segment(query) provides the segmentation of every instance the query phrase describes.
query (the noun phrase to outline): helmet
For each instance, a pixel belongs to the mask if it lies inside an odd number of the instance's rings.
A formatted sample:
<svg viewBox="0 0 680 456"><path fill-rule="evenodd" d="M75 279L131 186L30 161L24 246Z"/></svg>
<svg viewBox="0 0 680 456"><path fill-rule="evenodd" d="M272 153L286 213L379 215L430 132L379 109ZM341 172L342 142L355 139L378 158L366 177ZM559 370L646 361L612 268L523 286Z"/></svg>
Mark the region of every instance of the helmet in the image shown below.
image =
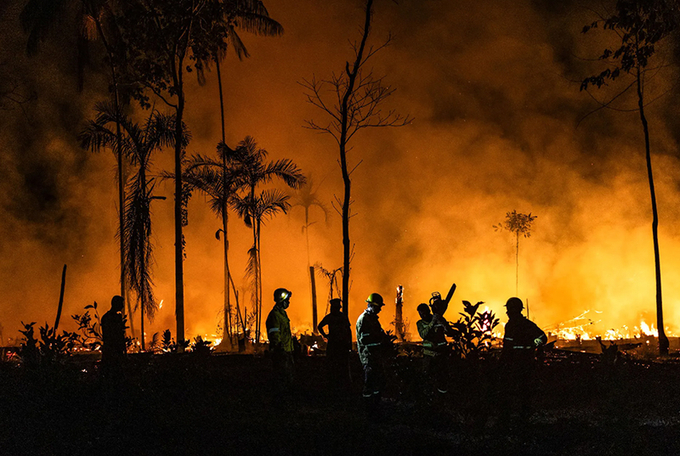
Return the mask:
<svg viewBox="0 0 680 456"><path fill-rule="evenodd" d="M331 309L338 308L338 309L341 308L342 304L342 300L338 298L334 298L330 300L330 305Z"/></svg>
<svg viewBox="0 0 680 456"><path fill-rule="evenodd" d="M523 303L520 298L514 297L510 297L507 301L505 305L508 311L512 312L514 311L518 312L522 310L524 308Z"/></svg>
<svg viewBox="0 0 680 456"><path fill-rule="evenodd" d="M430 311L430 307L426 304L424 303L420 303L422 304L418 305L417 310L419 314L423 314L427 315L431 313Z"/></svg>
<svg viewBox="0 0 680 456"><path fill-rule="evenodd" d="M284 288L279 288L274 291L274 300L277 304L278 303L282 302L288 299L292 296L292 292Z"/></svg>
<svg viewBox="0 0 680 456"><path fill-rule="evenodd" d="M368 303L375 305L384 306L384 302L382 297L380 294L376 293L371 293L368 297L366 301Z"/></svg>

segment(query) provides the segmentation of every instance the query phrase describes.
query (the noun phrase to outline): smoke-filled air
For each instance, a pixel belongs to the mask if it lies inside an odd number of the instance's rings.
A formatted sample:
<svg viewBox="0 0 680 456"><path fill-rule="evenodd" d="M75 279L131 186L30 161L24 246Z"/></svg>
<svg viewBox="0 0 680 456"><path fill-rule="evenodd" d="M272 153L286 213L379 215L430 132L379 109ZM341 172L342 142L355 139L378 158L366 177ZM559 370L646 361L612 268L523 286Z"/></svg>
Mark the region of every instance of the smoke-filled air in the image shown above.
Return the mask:
<svg viewBox="0 0 680 456"><path fill-rule="evenodd" d="M505 2L402 0L375 2L374 19L368 45L377 48L391 38L365 65L395 91L380 106L413 120L402 126L362 129L352 138L347 156L352 183L350 321L356 321L370 292L381 293L387 304L380 317L386 330L394 316L397 285L404 286L404 317L414 338L417 305L457 284L447 317L454 321L463 301L482 301L505 322L505 301L515 294L528 304L531 319L547 332L576 327L569 333L591 338L611 331L632 336L656 324L656 291L650 195L645 158L645 144L634 92L619 97L607 108L601 107L630 82L624 75L605 86L581 90L582 80L603 71L602 52L616 37L599 27L582 34L583 27L599 19L590 2L534 0ZM95 301L106 310L113 295L120 294L116 157L109 148L96 153L81 147L79 135L96 114L95 105L111 99L103 52L93 40L80 87L74 31L66 18L49 30L35 55L26 55L27 36L18 20L24 2L11 0L0 6L2 42L0 58L0 201L0 321L4 345L20 337L21 321L53 324L59 300L62 267L67 265L62 326L75 325L69 317ZM221 61L226 144L233 149L249 135L268 155L267 160L290 159L304 174L320 205L310 205L308 223L295 191L278 179L262 186L289 193L291 208L263 222L260 241L262 290L265 315L273 304L272 292L281 286L293 292L288 313L295 331L312 331L312 307L308 265L319 265L329 271L343 267L342 218L343 185L337 144L332 137L309 128L309 120L324 126L328 115L307 101L305 82L342 73L354 57L351 44L361 38L364 1L266 1L269 16L280 23L285 32L274 37L238 32L250 56L240 60L231 47ZM646 99L659 218L659 240L666 334L677 335L680 312L680 170L673 50L660 45L656 52L658 70L647 77ZM198 335L213 340L222 338L224 289L223 244L215 235L222 225L203 193L194 190L188 205L188 223L184 229L184 324L187 340ZM175 328L175 268L173 148L156 151L149 166L157 198L151 202L154 250L153 291L160 305L152 322L146 322L146 335ZM186 109L184 120L191 136L186 155L214 156L222 136L217 71L211 64L201 85L195 71L185 73ZM253 232L235 212L229 211L229 265L242 308L253 306L246 269ZM527 238L503 227L511 212L535 215ZM329 279L316 273L319 319L327 312ZM139 124L144 123L151 112L132 100L128 111ZM174 113L152 94L148 102L160 112ZM135 168L128 163L125 178L131 178ZM139 312L132 322L139 329Z"/></svg>

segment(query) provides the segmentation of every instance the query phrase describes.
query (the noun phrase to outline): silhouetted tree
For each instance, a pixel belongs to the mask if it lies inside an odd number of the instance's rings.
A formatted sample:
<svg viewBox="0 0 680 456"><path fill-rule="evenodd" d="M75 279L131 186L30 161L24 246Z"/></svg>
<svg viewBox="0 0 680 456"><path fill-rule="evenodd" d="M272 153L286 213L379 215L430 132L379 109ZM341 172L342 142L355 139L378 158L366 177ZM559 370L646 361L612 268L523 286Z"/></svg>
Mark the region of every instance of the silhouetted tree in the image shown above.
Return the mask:
<svg viewBox="0 0 680 456"><path fill-rule="evenodd" d="M314 189L313 181L310 175L306 183L299 188L292 196L292 201L291 206L294 207L298 206L304 208L305 223L302 228L302 231L305 235L306 241L307 263L307 273L310 274L310 289L312 304L312 317L313 333L318 334L317 322L318 318L316 303L316 297L314 294L314 285L313 278L314 268L311 267L310 257L309 234L309 228L314 222L309 222L309 213L311 208L315 206L322 210L327 223L328 220L328 211L326 207L320 200L317 193L318 188Z"/></svg>
<svg viewBox="0 0 680 456"><path fill-rule="evenodd" d="M20 19L22 26L28 35L27 44L27 55L32 56L38 53L41 43L48 39L50 33L57 23L65 19L72 25L75 32L77 61L78 87L82 89L84 82L84 68L89 59L89 42L98 38L105 50L110 73L114 106L117 112L121 109L120 94L120 76L119 67L125 55L120 48L119 32L114 13L115 2L108 0L28 0L21 12ZM119 150L115 150L117 166L119 233L124 233L124 207L125 201L123 153ZM119 239L121 297L127 297L125 262L125 240L122 235ZM116 125L116 132L119 137L121 133L120 125ZM130 319L130 329L134 336L133 320ZM128 302L128 313L132 312Z"/></svg>
<svg viewBox="0 0 680 456"><path fill-rule="evenodd" d="M140 126L119 111L111 104L101 104L97 106L98 116L90 122L80 136L82 146L96 152L105 147L121 150L130 160L136 171L127 184L127 195L125 209L125 224L122 236L126 241L125 271L132 289L136 295L141 317L141 336L142 350L145 350L144 321L145 315L152 322L158 307L153 291L152 267L154 262L153 255L151 211L151 200L161 198L153 195L154 181L149 172L153 152L165 147L174 147L175 137L175 118L152 110L144 124ZM120 125L124 133L120 136L109 128L111 124ZM189 134L184 130L183 140L188 142Z"/></svg>
<svg viewBox="0 0 680 456"><path fill-rule="evenodd" d="M300 169L290 159L283 159L271 162L266 161L268 152L258 147L253 138L249 136L240 142L234 153L234 160L235 166L244 181L244 193L237 197L235 203L235 210L253 232L253 245L249 251L249 260L246 272L252 279L252 286L256 319L255 326L255 341L260 342L262 299L260 243L261 238L260 234L262 223L268 218L281 211L285 212L289 206L287 195L277 190L265 190L257 192L258 186L271 182L275 178L281 179L287 185L292 188L297 188L305 182L305 178Z"/></svg>
<svg viewBox="0 0 680 456"><path fill-rule="evenodd" d="M280 36L283 32L283 27L277 22L270 18L264 4L258 0L217 0L210 3L209 7L214 13L201 16L201 20L198 25L206 36L214 36L224 38L213 41L213 46L208 52L197 55L197 72L200 85L205 82L204 68L210 68L211 63L215 64L217 76L220 107L221 131L221 144L218 148L218 153L222 159L222 169L221 174L224 179L220 186L223 192L217 199L221 201L223 205L218 214L222 217L222 229L225 265L224 304L224 331L223 340L231 336L231 304L229 282L234 287L230 272L228 257L229 244L228 239L228 200L232 197L227 180L227 153L229 149L226 144L224 96L221 69L221 63L226 56L227 50L231 47L235 52L240 61L250 56L237 31L242 30L262 36ZM215 21L213 17L222 17L221 21ZM220 231L217 231L218 241ZM224 150L220 151L221 146Z"/></svg>
<svg viewBox="0 0 680 456"><path fill-rule="evenodd" d="M131 0L125 3L124 11L119 20L122 37L127 53L126 79L132 90L132 95L145 107L149 107L150 91L175 111L174 185L175 267L175 311L177 327L177 342L180 347L185 346L184 323L184 243L183 228L187 222L185 207L189 197L184 188L182 166L186 144L182 139L184 114L186 102L185 85L185 72L193 71L197 54L204 54L213 48L213 40L222 38L206 36L196 25L202 21L201 14L210 14L210 1L206 0Z"/></svg>
<svg viewBox="0 0 680 456"><path fill-rule="evenodd" d="M342 292L341 288L338 284L338 274L342 275L342 268L338 268L331 270L326 270L319 262L314 265L315 270L320 272L329 282L329 290L326 309L326 315L329 311L329 305L330 301L335 297L335 292L337 292L338 298L342 299Z"/></svg>
<svg viewBox="0 0 680 456"><path fill-rule="evenodd" d="M199 83L203 84L205 80L204 69L209 69L213 62L215 65L217 76L221 118L222 142L226 144L225 129L225 113L221 66L229 48L233 49L239 60L249 57L249 53L237 32L241 30L261 36L280 36L283 32L283 27L276 21L270 18L267 10L261 0L213 0L207 7L213 13L201 15L200 20L197 25L204 35L218 38L212 43L212 47L197 55L197 71ZM216 16L222 20L215 20Z"/></svg>
<svg viewBox="0 0 680 456"><path fill-rule="evenodd" d="M493 227L497 230L506 230L511 232L515 235L516 241L516 295L518 295L518 283L520 234L521 235L526 238L530 237L532 224L537 217L538 216L532 216L531 213L527 214L518 213L515 209L511 212L506 213L506 220Z"/></svg>
<svg viewBox="0 0 680 456"><path fill-rule="evenodd" d="M600 26L604 29L613 31L620 39L616 48L605 49L599 59L608 63L608 68L596 75L584 79L581 85L581 90L586 90L593 85L599 88L620 77L627 76L630 80L625 88L607 102L602 104L601 108L610 107L613 100L617 99L631 88L635 89L637 100L637 111L639 115L644 135L645 154L652 209L652 232L655 263L657 324L659 335L659 351L661 355L668 355L669 342L664 330L661 277L661 270L658 231L659 222L651 156L649 127L645 112L645 77L648 71L658 69L649 67L649 63L659 43L677 28L677 5L667 0L617 0L614 14L584 27L583 33Z"/></svg>
<svg viewBox="0 0 680 456"><path fill-rule="evenodd" d="M235 202L237 192L244 184L240 171L233 163L234 151L222 142L217 147L217 159L200 155L194 155L187 161L185 179L190 186L199 190L208 196L211 209L221 220L222 228L216 232L216 236L219 241L221 232L222 236L224 255L224 304L223 308L224 314L223 340L231 342L231 331L233 324L231 320L232 312L229 287L230 283L236 292L230 272L228 257L229 244L228 239L228 210Z"/></svg>
<svg viewBox="0 0 680 456"><path fill-rule="evenodd" d="M354 168L350 169L347 156L350 141L359 130L370 127L404 126L411 122L410 116L404 117L392 110L384 112L379 108L387 98L396 91L384 83L383 78L374 77L372 70L366 71L365 66L368 60L391 42L391 37L379 47L367 46L373 17L373 0L367 0L365 4L364 17L364 24L360 41L352 44L354 55L353 62L346 62L340 75L333 74L330 79L317 80L314 76L311 80L304 80L301 84L306 90L305 94L307 101L322 110L329 117L328 122L307 121L307 128L331 135L337 141L344 188L341 211L343 230L343 283L342 292L344 299L343 311L348 315L349 307L350 265L353 247L350 240L351 194L351 174Z"/></svg>

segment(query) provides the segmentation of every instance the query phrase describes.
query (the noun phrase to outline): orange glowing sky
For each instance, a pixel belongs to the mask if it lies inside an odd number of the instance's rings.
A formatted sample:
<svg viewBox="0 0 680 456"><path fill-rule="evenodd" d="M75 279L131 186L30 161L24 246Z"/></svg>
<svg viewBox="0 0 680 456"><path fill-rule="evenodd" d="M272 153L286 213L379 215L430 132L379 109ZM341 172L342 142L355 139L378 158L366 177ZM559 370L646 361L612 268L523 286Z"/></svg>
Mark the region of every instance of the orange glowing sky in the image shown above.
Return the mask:
<svg viewBox="0 0 680 456"><path fill-rule="evenodd" d="M461 300L484 301L504 320L503 302L515 293L515 253L512 235L492 229L511 210L538 215L531 237L520 242L519 296L530 302L532 319L547 329L588 309L600 310L596 331L656 322L651 216L642 133L636 113L602 111L576 122L597 105L579 87L579 81L600 67L578 57L594 57L607 43L604 33L581 35L581 27L594 19L577 1L555 6L548 0L503 2L403 0L398 3L377 0L373 43L378 44L392 31L394 43L376 56L373 69L397 89L387 105L416 118L412 125L398 129L365 130L356 137L349 160L358 167L352 177L354 202L351 235L355 246L349 320L356 321L370 292L381 293L392 304L397 285L404 285L405 313L415 333L416 306L436 290L445 293L452 282L459 284L447 317L455 319ZM59 45L47 46L39 59L22 56L23 36L17 30L14 6L2 15L6 31L0 66L37 91L38 97L24 113L16 107L0 112L2 214L0 220L0 318L5 338L18 336L19 321L54 322L62 267L68 263L64 316L64 329L73 329L69 316L96 300L105 309L118 288L114 159L111 153L95 155L79 150L74 136L101 95L102 78L91 77L82 95L75 92L67 60L55 57ZM332 139L301 127L306 119L321 118L321 113L305 102L300 80L341 71L351 54L347 39L357 39L361 17L361 1L324 2L307 0L292 2L265 1L271 16L283 25L286 33L278 39L242 35L252 57L240 63L232 54L224 68L227 110L227 142L233 146L249 134L275 158L291 158L319 184L318 194L327 205L342 191L337 149ZM680 193L675 90L649 106L660 221L660 236L666 325L674 332L680 315ZM222 245L213 237L220 224L199 194L191 200L186 238L185 315L187 337L214 334L222 304ZM270 309L272 290L283 285L294 292L289 314L299 330L312 327L302 210L297 207L265 224L262 242L264 309ZM156 292L163 305L147 334L169 328L175 334L172 188L164 183L157 188L168 200L155 202ZM194 136L188 152L212 153L220 132L215 73L209 73L205 87L190 81L186 121ZM341 219L333 210L327 226L320 211L312 208L311 259L329 269L342 266ZM251 234L233 214L230 225L232 271L238 286L245 286L243 272ZM672 74L658 73L649 88L653 95L668 90ZM156 156L156 171L171 167L170 151ZM328 288L321 277L317 284L322 317ZM380 316L385 328L392 319L395 306L389 303Z"/></svg>

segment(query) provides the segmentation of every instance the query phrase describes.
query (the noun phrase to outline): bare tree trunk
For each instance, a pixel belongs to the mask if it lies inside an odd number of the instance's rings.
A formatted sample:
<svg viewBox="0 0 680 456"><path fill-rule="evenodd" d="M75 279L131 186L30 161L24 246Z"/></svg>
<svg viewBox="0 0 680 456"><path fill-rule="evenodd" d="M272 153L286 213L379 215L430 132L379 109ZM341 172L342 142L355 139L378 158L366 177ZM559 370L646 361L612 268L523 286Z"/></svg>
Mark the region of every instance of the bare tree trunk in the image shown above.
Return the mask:
<svg viewBox="0 0 680 456"><path fill-rule="evenodd" d="M65 288L66 273L67 265L65 264L62 271L60 294L57 313L54 326L54 331L56 336L57 329L59 324L60 318L62 312L64 296Z"/></svg>
<svg viewBox="0 0 680 456"><path fill-rule="evenodd" d="M516 292L515 296L519 297L518 289L519 265L519 230L516 234Z"/></svg>
<svg viewBox="0 0 680 456"><path fill-rule="evenodd" d="M317 302L316 295L315 272L313 266L309 266L310 281L311 285L312 301L312 327L314 336L319 334L317 326L318 326Z"/></svg>
<svg viewBox="0 0 680 456"><path fill-rule="evenodd" d="M183 259L184 252L183 248L182 203L183 199L182 182L182 137L183 135L182 126L184 106L184 98L182 93L179 93L176 112L175 153L175 197L174 206L175 228L175 275L176 283L175 292L176 306L175 310L177 334L177 341L181 351L185 340L184 327L184 297L183 274Z"/></svg>
<svg viewBox="0 0 680 456"><path fill-rule="evenodd" d="M224 240L223 238L224 260L224 319L223 340L226 341L227 337L230 343L231 341L231 314L230 297L229 280L230 274L228 262L228 251L227 228L226 204L223 208L222 219L223 232Z"/></svg>
<svg viewBox="0 0 680 456"><path fill-rule="evenodd" d="M667 356L669 349L669 341L665 333L664 327L662 297L661 273L659 243L658 234L658 223L659 223L655 191L652 168L648 125L644 111L644 102L640 68L638 65L637 70L637 81L638 103L640 117L643 127L644 132L647 170L650 192L653 218L652 225L655 265L656 289L656 306L659 349L660 356Z"/></svg>
<svg viewBox="0 0 680 456"><path fill-rule="evenodd" d="M142 297L140 301L140 308L141 324L140 328L141 334L140 333L141 345L141 350L145 352L145 335L144 314L144 307L146 303L144 296L142 293Z"/></svg>
<svg viewBox="0 0 680 456"><path fill-rule="evenodd" d="M396 335L399 341L403 342L405 337L404 331L403 314L403 286L399 285L397 288L397 292L395 302L396 306L395 315L395 323L394 321L395 331Z"/></svg>
<svg viewBox="0 0 680 456"><path fill-rule="evenodd" d="M225 193L222 195L224 203L222 210L222 220L223 224L222 228L224 237L224 323L223 339L229 338L229 342L232 343L232 323L231 319L232 315L231 308L229 283L230 279L230 272L228 258L228 219L226 199L226 182L223 182L223 190ZM226 144L226 137L223 88L221 74L220 60L216 52L214 59L216 66L220 107L221 133L222 143ZM222 156L222 173L224 179L226 179L226 157Z"/></svg>
<svg viewBox="0 0 680 456"><path fill-rule="evenodd" d="M349 315L349 295L350 273L351 245L349 227L351 196L351 183L346 156L347 152L346 148L348 140L349 108L349 102L354 90L356 79L362 62L365 47L370 30L372 15L372 8L373 0L366 0L365 20L362 38L351 71L348 63L345 70L348 77L348 84L342 100L341 111L340 158L344 187L344 193L342 211L343 239L343 285L342 290L344 303L343 310L346 315Z"/></svg>
<svg viewBox="0 0 680 456"><path fill-rule="evenodd" d="M118 178L119 229L120 271L120 296L126 301L130 325L131 337L135 337L134 325L132 315L132 309L128 297L126 281L125 256L124 221L124 205L125 197L123 160L121 146L122 148L122 135L119 115L121 114L119 90L115 59L112 49L107 39L100 21L96 18L95 22L98 32L102 40L108 56L113 84L114 106L116 113L116 136L117 142L116 151Z"/></svg>
<svg viewBox="0 0 680 456"><path fill-rule="evenodd" d="M257 261L257 276L258 298L258 304L259 308L258 313L259 318L258 327L258 336L261 332L261 326L262 314L263 300L262 279L262 275L261 268L262 270L261 255L261 231L260 222L261 221L257 220L257 247L256 251ZM258 340L259 343L259 337Z"/></svg>

